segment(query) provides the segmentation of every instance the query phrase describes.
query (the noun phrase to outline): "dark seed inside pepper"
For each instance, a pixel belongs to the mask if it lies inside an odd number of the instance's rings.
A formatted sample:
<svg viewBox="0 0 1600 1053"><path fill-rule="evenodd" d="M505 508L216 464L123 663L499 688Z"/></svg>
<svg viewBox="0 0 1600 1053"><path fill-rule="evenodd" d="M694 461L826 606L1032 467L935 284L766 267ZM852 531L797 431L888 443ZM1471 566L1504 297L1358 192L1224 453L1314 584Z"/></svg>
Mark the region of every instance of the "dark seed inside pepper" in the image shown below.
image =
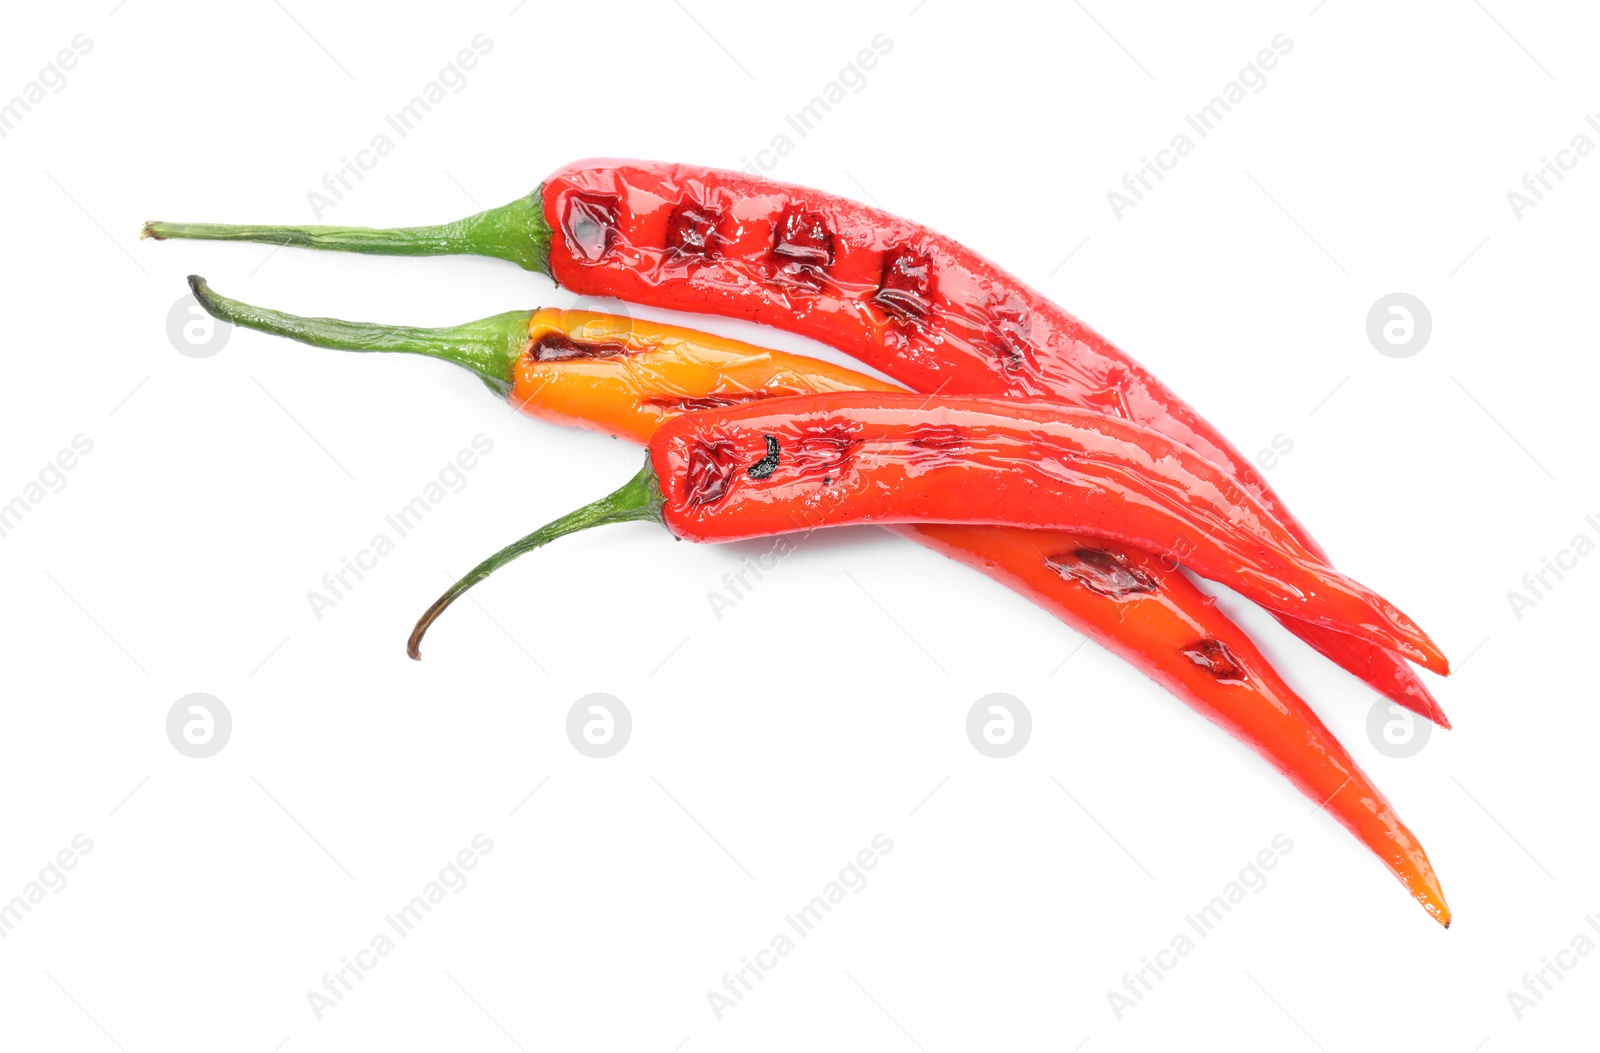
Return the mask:
<svg viewBox="0 0 1600 1053"><path fill-rule="evenodd" d="M780 447L778 439L772 435L765 435L766 453L763 458L748 468L748 475L753 479L764 479L773 474L779 464L780 454Z"/></svg>

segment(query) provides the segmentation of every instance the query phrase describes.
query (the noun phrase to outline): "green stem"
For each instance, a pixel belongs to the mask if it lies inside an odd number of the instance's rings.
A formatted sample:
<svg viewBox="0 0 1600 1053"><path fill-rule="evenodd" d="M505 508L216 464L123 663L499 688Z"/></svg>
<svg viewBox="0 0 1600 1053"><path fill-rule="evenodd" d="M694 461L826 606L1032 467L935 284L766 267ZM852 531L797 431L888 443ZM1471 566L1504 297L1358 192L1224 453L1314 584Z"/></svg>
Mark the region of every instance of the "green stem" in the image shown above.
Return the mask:
<svg viewBox="0 0 1600 1053"><path fill-rule="evenodd" d="M508 394L514 381L514 367L527 345L530 312L511 312L448 328L420 328L352 322L329 318L304 317L246 304L216 294L200 276L192 275L187 279L198 302L214 317L241 326L293 339L313 346L361 352L392 352L418 354L449 361L473 370L502 395Z"/></svg>
<svg viewBox="0 0 1600 1053"><path fill-rule="evenodd" d="M383 229L358 227L191 224L152 221L145 224L140 237L161 240L171 238L244 241L378 255L421 256L464 254L487 256L511 261L528 270L548 274L551 231L542 212L542 187L530 195L499 207L443 225Z"/></svg>
<svg viewBox="0 0 1600 1053"><path fill-rule="evenodd" d="M648 457L642 470L626 484L611 494L548 524L506 547L484 561L454 584L427 609L415 625L407 644L407 655L415 660L420 660L420 642L430 626L459 597L507 563L560 537L601 525L638 521L650 521L665 524L662 509L665 499Z"/></svg>

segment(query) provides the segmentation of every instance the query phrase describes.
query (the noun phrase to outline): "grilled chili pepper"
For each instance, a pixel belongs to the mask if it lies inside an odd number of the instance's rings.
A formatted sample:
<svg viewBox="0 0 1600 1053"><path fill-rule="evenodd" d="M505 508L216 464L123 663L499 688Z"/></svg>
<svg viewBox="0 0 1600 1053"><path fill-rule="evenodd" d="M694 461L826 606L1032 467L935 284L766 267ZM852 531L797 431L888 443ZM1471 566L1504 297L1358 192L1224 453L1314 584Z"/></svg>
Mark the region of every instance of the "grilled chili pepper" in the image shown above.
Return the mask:
<svg viewBox="0 0 1600 1053"><path fill-rule="evenodd" d="M589 161L567 166L527 197L447 225L381 230L367 228L149 223L144 236L241 240L390 255L480 254L501 258L548 275L570 290L672 309L707 312L754 320L819 339L920 391L962 395L1007 394L1054 398L1132 420L1177 440L1225 469L1307 550L1325 563L1326 556L1243 455L1181 399L1110 341L1002 269L950 239L876 209L823 193L738 172L640 161ZM1319 651L1396 702L1448 727L1443 711L1413 670L1391 651L1327 627L1286 617L1283 624Z"/></svg>
<svg viewBox="0 0 1600 1053"><path fill-rule="evenodd" d="M1291 689L1245 634L1184 576L1151 555L1078 535L1032 530L925 525L894 529L1014 588L1071 626L1127 660L1204 715L1246 742L1311 799L1321 804L1378 856L1435 918L1448 926L1450 913L1422 846L1307 704ZM198 300L216 317L320 346L359 351L413 352L449 360L472 369L525 413L646 443L659 425L680 412L810 392L895 389L879 380L833 365L675 327L586 312L547 310L509 314L447 329L416 329L304 318L257 308L215 295L198 277L190 280Z"/></svg>
<svg viewBox="0 0 1600 1053"><path fill-rule="evenodd" d="M681 539L728 542L812 528L865 523L957 523L1062 530L1113 540L1180 561L1269 608L1370 639L1429 666L1445 661L1429 638L1386 600L1317 561L1216 467L1181 445L1130 422L1051 402L835 391L704 411L670 420L653 435L645 468L615 493L518 543L518 554L567 533L605 523L655 518ZM457 587L462 591L495 569L487 564Z"/></svg>

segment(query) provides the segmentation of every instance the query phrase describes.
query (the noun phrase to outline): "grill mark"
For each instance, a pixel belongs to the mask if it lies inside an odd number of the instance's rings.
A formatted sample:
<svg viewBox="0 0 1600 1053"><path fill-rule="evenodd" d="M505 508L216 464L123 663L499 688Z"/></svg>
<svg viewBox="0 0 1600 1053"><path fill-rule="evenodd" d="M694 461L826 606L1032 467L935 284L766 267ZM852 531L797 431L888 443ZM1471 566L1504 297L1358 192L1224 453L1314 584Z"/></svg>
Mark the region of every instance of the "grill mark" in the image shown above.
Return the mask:
<svg viewBox="0 0 1600 1053"><path fill-rule="evenodd" d="M1153 594L1159 592L1158 584L1150 575L1130 565L1125 555L1112 553L1102 549L1080 548L1071 552L1047 557L1045 563L1064 578L1076 581L1094 593L1112 598L1121 598L1137 594Z"/></svg>
<svg viewBox="0 0 1600 1053"><path fill-rule="evenodd" d="M913 430L908 444L911 448L909 460L912 464L927 465L953 462L969 449L968 435L964 429L953 425L926 425Z"/></svg>
<svg viewBox="0 0 1600 1053"><path fill-rule="evenodd" d="M1247 674L1226 644L1214 638L1208 637L1195 642L1180 652L1194 664L1205 670L1218 680L1243 681L1248 679Z"/></svg>
<svg viewBox="0 0 1600 1053"><path fill-rule="evenodd" d="M570 192L563 200L561 226L569 247L586 262L597 262L610 253L620 236L620 199L614 195L579 192Z"/></svg>
<svg viewBox="0 0 1600 1053"><path fill-rule="evenodd" d="M1003 370L1010 373L1037 373L1038 369L1034 358L1034 349L1031 340L1031 320L1026 306L1016 296L1008 294L1002 299L997 299L986 305L987 323L986 346L994 354Z"/></svg>
<svg viewBox="0 0 1600 1053"><path fill-rule="evenodd" d="M851 460L862 443L861 439L841 426L809 430L799 435L793 444L792 459L795 470L803 474L827 471L844 466Z"/></svg>
<svg viewBox="0 0 1600 1053"><path fill-rule="evenodd" d="M724 218L724 211L714 206L686 202L677 206L669 217L666 238L666 247L670 255L712 261L721 259L723 239L720 229Z"/></svg>
<svg viewBox="0 0 1600 1053"><path fill-rule="evenodd" d="M920 321L932 313L935 288L934 267L931 255L908 247L902 247L886 255L878 289L872 297L887 313L903 321Z"/></svg>
<svg viewBox="0 0 1600 1053"><path fill-rule="evenodd" d="M732 440L698 440L689 452L686 469L686 488L685 503L692 507L713 504L727 495L731 477L737 469L737 446Z"/></svg>
<svg viewBox="0 0 1600 1053"><path fill-rule="evenodd" d="M774 244L771 252L780 275L820 290L826 283L826 274L835 262L834 236L825 219L819 212L806 210L797 205L790 205L780 216L775 224Z"/></svg>

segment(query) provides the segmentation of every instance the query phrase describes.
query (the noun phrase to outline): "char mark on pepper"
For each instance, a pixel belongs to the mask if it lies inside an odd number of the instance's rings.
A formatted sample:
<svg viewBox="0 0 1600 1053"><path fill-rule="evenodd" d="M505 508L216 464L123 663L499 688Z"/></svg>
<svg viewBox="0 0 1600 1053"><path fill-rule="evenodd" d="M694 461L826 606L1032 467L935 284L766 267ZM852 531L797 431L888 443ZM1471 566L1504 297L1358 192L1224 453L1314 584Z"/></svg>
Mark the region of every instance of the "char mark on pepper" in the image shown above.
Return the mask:
<svg viewBox="0 0 1600 1053"><path fill-rule="evenodd" d="M1205 670L1218 680L1244 681L1248 679L1247 674L1226 644L1219 640L1209 637L1197 641L1180 652L1194 664Z"/></svg>
<svg viewBox="0 0 1600 1053"><path fill-rule="evenodd" d="M952 425L927 425L913 430L908 442L910 462L922 466L928 466L958 462L969 450L970 444L965 429Z"/></svg>
<svg viewBox="0 0 1600 1053"><path fill-rule="evenodd" d="M820 290L826 283L827 273L835 261L835 250L833 233L821 213L790 205L776 220L772 252L778 274Z"/></svg>
<svg viewBox="0 0 1600 1053"><path fill-rule="evenodd" d="M727 407L781 396L792 393L765 389L757 389L749 391L705 396L670 396L666 395L646 396L640 400L640 406L678 413Z"/></svg>
<svg viewBox="0 0 1600 1053"><path fill-rule="evenodd" d="M698 440L690 450L687 462L685 503L690 506L701 506L715 503L727 495L732 474L739 468L737 444L727 439Z"/></svg>
<svg viewBox="0 0 1600 1053"><path fill-rule="evenodd" d="M533 339L527 353L536 361L542 363L555 363L610 358L631 354L635 351L624 343L616 341L592 341L578 340L556 331L549 331Z"/></svg>
<svg viewBox="0 0 1600 1053"><path fill-rule="evenodd" d="M746 471L750 478L760 480L765 479L774 473L779 464L781 451L779 441L776 436L768 434L763 436L766 447L765 456L750 466Z"/></svg>
<svg viewBox="0 0 1600 1053"><path fill-rule="evenodd" d="M907 247L900 247L889 252L885 257L879 287L872 299L890 315L901 321L920 321L932 314L935 285L933 261L929 254Z"/></svg>
<svg viewBox="0 0 1600 1053"><path fill-rule="evenodd" d="M614 195L572 192L565 197L560 218L563 232L575 256L594 264L610 254L620 236L620 199Z"/></svg>
<svg viewBox="0 0 1600 1053"><path fill-rule="evenodd" d="M721 228L725 213L719 208L690 201L678 205L669 217L666 236L666 247L670 257L716 261L722 257L722 239Z"/></svg>
<svg viewBox="0 0 1600 1053"><path fill-rule="evenodd" d="M994 355L1005 372L1037 374L1038 370L1031 341L1032 327L1028 309L1013 293L989 303L986 308L987 320L985 346Z"/></svg>
<svg viewBox="0 0 1600 1053"><path fill-rule="evenodd" d="M841 469L851 461L862 444L862 439L843 427L820 427L806 430L793 443L791 458L794 469L802 475Z"/></svg>
<svg viewBox="0 0 1600 1053"><path fill-rule="evenodd" d="M1153 594L1159 591L1156 581L1147 573L1129 564L1125 555L1092 548L1079 548L1071 552L1047 557L1045 563L1065 579L1076 581L1090 591L1102 596L1117 599L1136 594Z"/></svg>

